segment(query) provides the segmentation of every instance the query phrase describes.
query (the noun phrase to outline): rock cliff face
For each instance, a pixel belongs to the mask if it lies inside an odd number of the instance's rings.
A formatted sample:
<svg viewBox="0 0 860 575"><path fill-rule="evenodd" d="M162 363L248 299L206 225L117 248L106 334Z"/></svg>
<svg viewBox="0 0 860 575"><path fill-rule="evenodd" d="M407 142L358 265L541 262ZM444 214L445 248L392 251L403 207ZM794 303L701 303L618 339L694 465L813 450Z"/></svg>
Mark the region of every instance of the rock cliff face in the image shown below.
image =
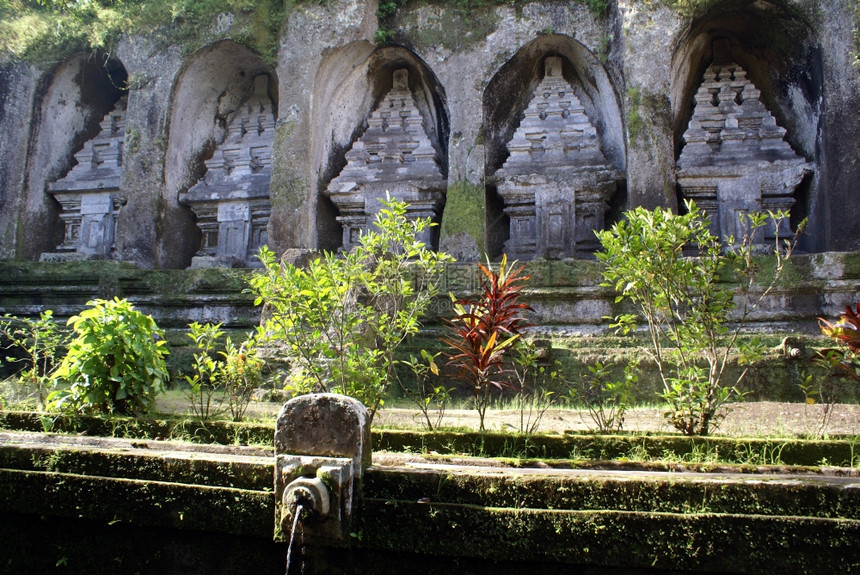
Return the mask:
<svg viewBox="0 0 860 575"><path fill-rule="evenodd" d="M277 53L264 57L245 46L230 14L219 14L193 50L188 41L125 35L110 54L83 52L51 66L37 66L6 56L0 65L0 258L29 260L70 254L134 262L145 267L182 268L194 265L251 265L255 248L266 241L275 251L345 247L378 209L373 203L387 191L415 203L414 213L440 221L439 247L475 257L513 251L521 259L587 257L594 248L592 230L609 225L633 205L677 207L681 198L699 200L717 221L714 230L728 235L739 210L790 208L793 223L810 218L802 247L811 252L860 250L860 204L857 200L860 75L853 63L855 16L851 2L809 0L709 1L691 15L665 1L615 0L597 13L578 1L505 2L467 10L446 3L410 2L380 22L373 0L330 0L325 3L297 2L281 21ZM122 110L124 135L109 122L113 110ZM116 139L110 158L91 151ZM103 186L94 175L109 168L116 172ZM90 221L85 242L75 231ZM398 153L377 153L394 145Z"/></svg>

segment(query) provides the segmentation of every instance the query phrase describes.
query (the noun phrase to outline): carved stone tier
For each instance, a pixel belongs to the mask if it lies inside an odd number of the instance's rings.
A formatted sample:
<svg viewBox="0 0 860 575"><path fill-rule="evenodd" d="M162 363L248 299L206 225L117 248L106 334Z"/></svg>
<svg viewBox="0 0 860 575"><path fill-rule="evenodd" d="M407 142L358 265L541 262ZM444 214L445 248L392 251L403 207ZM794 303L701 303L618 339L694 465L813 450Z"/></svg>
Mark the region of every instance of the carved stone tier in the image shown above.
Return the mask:
<svg viewBox="0 0 860 575"><path fill-rule="evenodd" d="M338 176L331 181L326 192L339 211L338 220L343 228L343 248L347 251L357 244L361 232L371 228L375 216L383 207L379 200L388 196L408 203L407 216L411 218L430 218L438 223L444 204L446 182L439 167L439 157L427 134L425 122L408 87L408 70L401 69L394 72L392 89L384 98L368 120L368 128L346 154L347 164ZM428 230L421 240L435 248L432 232Z"/></svg>
<svg viewBox="0 0 860 575"><path fill-rule="evenodd" d="M545 75L534 91L522 121L507 146L510 155L495 176L499 193L505 204L504 212L510 217L510 236L504 247L508 255L516 259L555 258L588 256L599 247L593 231L602 229L609 202L624 174L611 166L601 151L597 131L586 115L584 108L562 75L562 60L558 56L545 59Z"/></svg>
<svg viewBox="0 0 860 575"><path fill-rule="evenodd" d="M186 192L180 195L180 201L188 205L197 217L197 225L202 233L201 247L192 261L192 267L253 267L258 265L255 256L260 247L267 243L267 227L271 210L269 194L275 121L273 106L268 94L268 76L261 74L254 79L254 93L228 118L228 132L224 141L217 146L212 158L205 162L207 171L204 177Z"/></svg>
<svg viewBox="0 0 860 575"><path fill-rule="evenodd" d="M695 201L711 218L711 233L724 240L742 238L746 233L743 216L750 211L789 210L795 202L793 193L806 175L812 172L812 165L796 154L784 139L787 130L777 126L775 119L760 100L760 93L746 76L746 72L736 63L711 65L704 73L703 82L696 95L693 115L684 136L685 145L678 162L678 183L684 197ZM775 236L788 239L793 234L785 221L778 230L771 224L753 241L761 247L772 246Z"/></svg>
<svg viewBox="0 0 860 575"><path fill-rule="evenodd" d="M42 261L58 261L97 258L109 258L114 248L117 217L120 207L125 203L119 194L125 132L127 98L123 96L101 122L101 130L96 137L86 142L81 150L75 154L77 164L62 178L48 185L48 191L61 205L60 219L65 223L64 239L55 252L41 254Z"/></svg>

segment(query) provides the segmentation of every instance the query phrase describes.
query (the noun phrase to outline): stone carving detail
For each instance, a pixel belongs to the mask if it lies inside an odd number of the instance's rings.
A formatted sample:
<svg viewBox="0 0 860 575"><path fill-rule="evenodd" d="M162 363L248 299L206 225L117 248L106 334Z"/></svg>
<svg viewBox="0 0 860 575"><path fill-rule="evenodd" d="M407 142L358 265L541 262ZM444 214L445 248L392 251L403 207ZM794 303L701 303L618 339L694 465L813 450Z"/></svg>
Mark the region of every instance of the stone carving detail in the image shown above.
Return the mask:
<svg viewBox="0 0 860 575"><path fill-rule="evenodd" d="M223 142L218 145L211 159L205 162L207 171L204 177L186 192L180 195L180 202L188 205L197 217L197 225L202 233L201 248L192 260L192 267L253 267L257 264L255 256L259 248L267 243L267 227L271 210L269 194L275 121L273 105L268 95L268 75L262 74L254 78L254 92L228 119L228 133Z"/></svg>
<svg viewBox="0 0 860 575"><path fill-rule="evenodd" d="M711 218L711 232L724 241L731 237L739 239L747 233L740 216L750 211L787 210L796 202L792 195L805 176L812 171L811 165L795 153L784 139L786 130L778 126L775 119L760 100L760 92L746 76L745 69L734 63L712 65L705 70L703 82L696 95L693 114L684 136L685 145L678 161L678 181L683 197L694 200ZM785 221L778 230L770 225L753 241L761 247L772 246L775 234L786 239L793 234Z"/></svg>
<svg viewBox="0 0 860 575"><path fill-rule="evenodd" d="M55 253L42 253L42 261L57 261L96 258L109 258L114 248L114 241L119 208L125 203L119 194L126 121L127 97L123 96L101 122L101 130L96 137L86 142L81 150L74 155L78 163L62 178L48 185L48 191L61 205L60 219L65 223L64 239Z"/></svg>
<svg viewBox="0 0 860 575"><path fill-rule="evenodd" d="M371 229L374 217L383 206L379 201L389 195L408 204L407 216L411 218L429 217L438 223L444 203L446 182L439 167L439 155L428 137L425 122L408 87L408 70L400 69L393 72L393 87L369 117L367 129L346 154L347 164L338 176L331 181L326 192L339 211L338 220L343 228L343 249L348 250L357 245L362 230ZM431 229L421 238L427 245L435 247Z"/></svg>
<svg viewBox="0 0 860 575"><path fill-rule="evenodd" d="M510 236L504 247L510 257L519 259L576 257L591 254L598 246L593 231L602 229L609 201L623 177L622 173L611 166L601 151L597 131L586 115L584 108L571 87L562 75L562 59L554 56L546 58L544 78L535 89L521 122L507 146L510 155L495 176L499 193L505 204L504 210L510 219Z"/></svg>

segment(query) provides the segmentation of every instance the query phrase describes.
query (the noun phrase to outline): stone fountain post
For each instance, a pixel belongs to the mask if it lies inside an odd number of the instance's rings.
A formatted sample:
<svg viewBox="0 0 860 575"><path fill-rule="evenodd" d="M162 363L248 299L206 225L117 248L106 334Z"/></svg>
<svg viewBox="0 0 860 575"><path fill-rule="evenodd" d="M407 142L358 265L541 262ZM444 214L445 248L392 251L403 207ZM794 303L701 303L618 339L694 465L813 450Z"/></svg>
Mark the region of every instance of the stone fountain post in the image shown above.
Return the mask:
<svg viewBox="0 0 860 575"><path fill-rule="evenodd" d="M301 522L305 535L330 540L343 540L347 537L363 472L371 463L371 442L367 411L362 403L350 397L333 394L312 394L296 397L284 405L277 419L275 435L275 493L276 499L275 540L288 541L296 511L301 507Z"/></svg>

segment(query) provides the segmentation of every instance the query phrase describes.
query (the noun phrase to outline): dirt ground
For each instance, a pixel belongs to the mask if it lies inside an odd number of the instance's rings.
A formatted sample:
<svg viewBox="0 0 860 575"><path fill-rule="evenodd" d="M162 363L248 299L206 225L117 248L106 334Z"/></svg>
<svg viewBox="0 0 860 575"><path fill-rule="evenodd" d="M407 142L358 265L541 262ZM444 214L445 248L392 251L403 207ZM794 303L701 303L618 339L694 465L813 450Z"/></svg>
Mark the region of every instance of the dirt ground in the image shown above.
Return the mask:
<svg viewBox="0 0 860 575"><path fill-rule="evenodd" d="M825 406L790 403L760 402L730 404L728 414L716 432L721 435L742 436L791 436L820 434ZM538 430L544 432L586 431L596 427L586 411L550 410L543 415ZM829 435L860 435L860 405L839 404L834 406L825 430ZM632 431L673 431L672 427L665 422L660 409L639 408L626 413L623 430ZM415 427L421 425L422 419L417 409L385 409L377 415L377 423L399 427ZM491 430L516 430L520 428L520 413L516 411L488 411L486 425ZM468 427L478 429L478 416L474 410L448 410L443 420L443 425Z"/></svg>
<svg viewBox="0 0 860 575"><path fill-rule="evenodd" d="M716 433L721 435L769 437L802 436L820 436L825 406L794 403L750 402L729 405L729 412ZM566 431L586 431L596 428L587 412L576 410L550 410L545 413L539 423L538 431L548 433L562 433ZM824 432L830 435L860 435L860 405L846 404L836 404L833 409ZM662 416L662 410L655 408L637 408L626 413L623 429L627 431L674 431ZM423 418L417 408L401 408L385 408L377 414L374 424L399 428L424 429ZM486 424L488 429L494 431L516 431L520 429L520 412L513 410L488 410ZM452 409L445 412L442 426L449 427L478 429L479 422L476 410ZM248 415L252 417L274 416L280 408L279 404L266 402L251 402Z"/></svg>

